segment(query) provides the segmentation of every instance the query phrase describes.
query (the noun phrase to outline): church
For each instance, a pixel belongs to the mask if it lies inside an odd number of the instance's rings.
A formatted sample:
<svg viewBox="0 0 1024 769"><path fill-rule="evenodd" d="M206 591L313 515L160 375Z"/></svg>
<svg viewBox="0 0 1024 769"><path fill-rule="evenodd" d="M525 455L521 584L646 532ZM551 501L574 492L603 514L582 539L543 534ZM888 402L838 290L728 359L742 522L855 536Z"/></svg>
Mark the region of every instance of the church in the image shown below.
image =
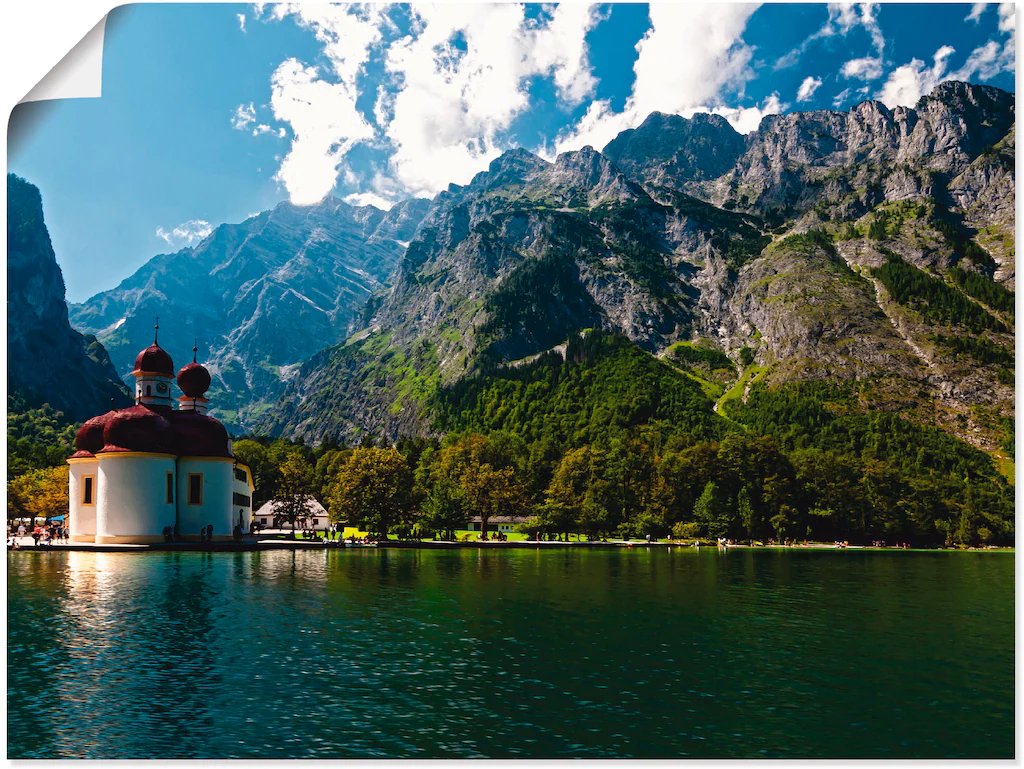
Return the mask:
<svg viewBox="0 0 1024 769"><path fill-rule="evenodd" d="M212 381L208 370L194 359L177 373L176 382L182 393L176 410L172 397L175 370L170 355L158 345L158 325L153 344L138 354L132 374L135 378L135 406L111 411L87 420L77 432L74 454L69 458L69 524L71 541L100 544L149 544L165 541L168 533L183 541L200 541L204 527L212 526L213 541L232 541L236 526L249 531L253 483L250 469L233 455L231 441L223 424L206 413L209 402L205 395Z"/></svg>

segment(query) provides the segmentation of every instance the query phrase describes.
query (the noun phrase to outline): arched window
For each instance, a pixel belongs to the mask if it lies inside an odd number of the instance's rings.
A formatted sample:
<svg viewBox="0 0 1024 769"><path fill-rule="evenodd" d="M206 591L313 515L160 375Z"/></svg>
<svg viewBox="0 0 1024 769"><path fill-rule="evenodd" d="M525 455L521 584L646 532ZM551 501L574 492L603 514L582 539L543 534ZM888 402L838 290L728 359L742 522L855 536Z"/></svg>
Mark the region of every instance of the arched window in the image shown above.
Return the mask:
<svg viewBox="0 0 1024 769"><path fill-rule="evenodd" d="M147 396L151 396L151 387L152 386L148 385L146 387L146 394Z"/></svg>

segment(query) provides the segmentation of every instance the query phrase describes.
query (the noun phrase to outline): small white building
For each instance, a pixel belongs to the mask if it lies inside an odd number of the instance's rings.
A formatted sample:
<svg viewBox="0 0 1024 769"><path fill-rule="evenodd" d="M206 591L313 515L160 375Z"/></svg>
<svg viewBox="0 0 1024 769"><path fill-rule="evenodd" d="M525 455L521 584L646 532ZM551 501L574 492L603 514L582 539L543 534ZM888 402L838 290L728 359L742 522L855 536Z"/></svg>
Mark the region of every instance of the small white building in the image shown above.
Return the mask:
<svg viewBox="0 0 1024 769"><path fill-rule="evenodd" d="M297 528L311 527L315 529L325 529L330 523L328 513L321 503L311 496L305 502L307 513L305 517L300 517L296 523ZM285 527L284 523L278 520L280 516L279 510L281 502L272 500L265 503L253 514L253 520L260 526L264 528L276 528ZM280 522L281 526L276 525Z"/></svg>
<svg viewBox="0 0 1024 769"><path fill-rule="evenodd" d="M178 371L177 382L183 393L175 410L171 392L175 380L172 359L156 342L138 355L132 375L136 378L136 404L129 408L111 411L86 421L76 435L76 451L69 461L69 524L72 542L147 544L165 541L165 531L175 531L179 540L199 541L203 527L212 526L214 541L231 541L236 524L246 532L251 521L252 477L249 468L234 458L228 433L220 422L206 414L208 403L205 393L212 382L208 370L194 360Z"/></svg>

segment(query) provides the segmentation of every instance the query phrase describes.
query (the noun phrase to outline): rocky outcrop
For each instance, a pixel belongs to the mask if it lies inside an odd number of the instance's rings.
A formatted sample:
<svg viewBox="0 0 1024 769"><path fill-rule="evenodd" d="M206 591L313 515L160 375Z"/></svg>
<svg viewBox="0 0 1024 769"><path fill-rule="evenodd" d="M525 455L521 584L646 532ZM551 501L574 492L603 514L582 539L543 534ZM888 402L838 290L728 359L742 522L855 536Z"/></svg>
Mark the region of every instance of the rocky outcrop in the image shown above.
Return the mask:
<svg viewBox="0 0 1024 769"><path fill-rule="evenodd" d="M727 304L724 324L728 331L726 337L734 349L739 345L751 347L759 365L771 367L771 381L788 381L794 379L862 379L874 376L898 376L910 379L922 379L921 363L908 349L877 304L872 283L849 267L831 244L818 242L806 236L795 235L782 239L767 249L764 255L742 270Z"/></svg>
<svg viewBox="0 0 1024 769"><path fill-rule="evenodd" d="M385 286L426 211L427 201L409 200L385 212L370 206L354 207L330 197L316 206L298 207L285 202L240 224L221 225L197 247L154 257L120 285L71 308L71 321L104 341L121 376L129 375L136 352L150 342L155 315L161 318L161 344L183 362L196 339L214 382L209 394L215 413L236 429L244 427L250 415L275 398L298 365L318 351L344 338L356 326L368 296Z"/></svg>
<svg viewBox="0 0 1024 769"><path fill-rule="evenodd" d="M731 170L747 148L745 140L726 119L719 115L699 113L688 119L683 117L654 112L638 128L625 130L605 146L602 152L622 170L649 185L670 187L682 191L693 183L716 179Z"/></svg>
<svg viewBox="0 0 1024 769"><path fill-rule="evenodd" d="M92 336L80 334L70 327L65 299L65 286L44 220L41 194L35 186L12 174L7 175L8 206L7 305L8 327L8 391L32 407L47 403L74 421L80 421L109 410L112 400L119 408L130 404L130 394L118 376L103 346Z"/></svg>

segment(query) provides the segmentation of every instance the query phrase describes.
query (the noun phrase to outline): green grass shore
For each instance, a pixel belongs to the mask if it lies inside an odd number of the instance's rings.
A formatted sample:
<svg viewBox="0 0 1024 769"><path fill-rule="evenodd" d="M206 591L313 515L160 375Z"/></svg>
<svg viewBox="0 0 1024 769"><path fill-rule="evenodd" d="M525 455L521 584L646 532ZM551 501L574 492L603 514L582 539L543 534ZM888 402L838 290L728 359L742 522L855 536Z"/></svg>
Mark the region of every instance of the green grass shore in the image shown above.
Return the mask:
<svg viewBox="0 0 1024 769"><path fill-rule="evenodd" d="M752 546L748 544L738 543L726 546L727 549L750 550L840 550L886 552L894 551L909 552L938 552L949 551L976 552L987 551L1011 553L1016 549L1012 547L990 547L968 548L963 547L933 548L899 547L892 545L877 547L869 545L850 545L836 549L834 543L808 541L790 545L772 544L759 544ZM598 542L594 544L612 544L632 546L645 546L649 544L660 546L685 547L693 547L694 540L659 539L649 543L643 539L609 539L605 542ZM496 545L492 540L480 541L478 531L457 530L455 544ZM429 544L436 542L451 543L450 540L417 539L403 540L392 538L389 542L415 545L416 543ZM342 538L365 538L370 534L355 527L345 527ZM506 532L507 542L524 542L529 540L529 535L516 532ZM570 535L569 542L561 541L560 544L589 544L589 540L582 536ZM718 545L714 541L700 540L700 548L714 548ZM302 532L296 531L296 539L305 539ZM545 540L543 544L548 545L559 544L559 542ZM323 534L318 533L315 539L320 540Z"/></svg>

